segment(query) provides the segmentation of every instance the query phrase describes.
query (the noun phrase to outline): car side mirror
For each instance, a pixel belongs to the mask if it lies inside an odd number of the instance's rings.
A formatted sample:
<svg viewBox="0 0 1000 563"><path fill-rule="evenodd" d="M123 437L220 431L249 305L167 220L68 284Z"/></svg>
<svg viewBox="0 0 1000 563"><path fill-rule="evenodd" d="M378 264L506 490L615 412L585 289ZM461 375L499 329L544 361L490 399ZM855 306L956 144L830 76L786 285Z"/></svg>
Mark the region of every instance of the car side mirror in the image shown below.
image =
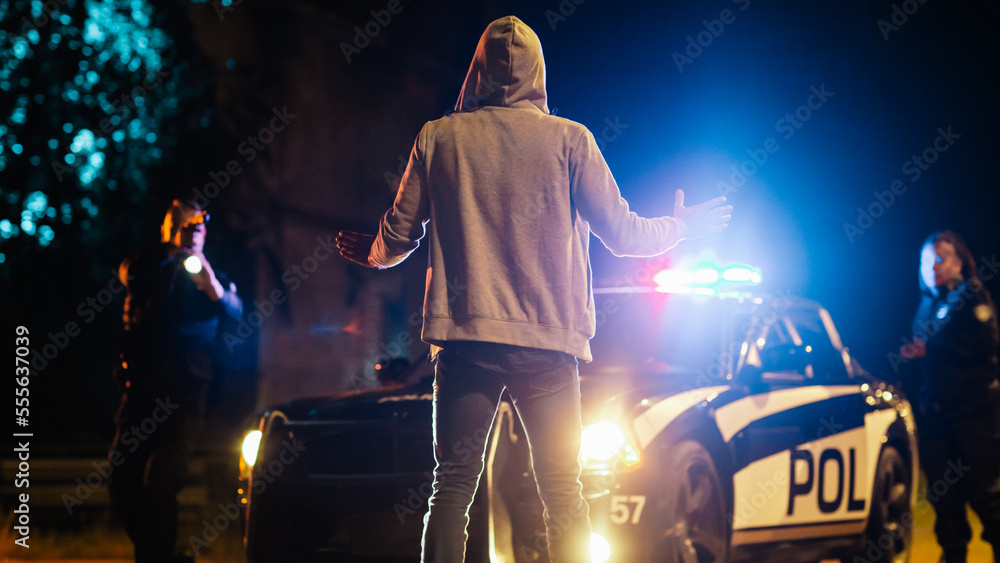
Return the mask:
<svg viewBox="0 0 1000 563"><path fill-rule="evenodd" d="M411 364L406 358L393 358L379 364L376 368L377 377L381 385L386 385L400 381L404 376L408 374L408 370Z"/></svg>

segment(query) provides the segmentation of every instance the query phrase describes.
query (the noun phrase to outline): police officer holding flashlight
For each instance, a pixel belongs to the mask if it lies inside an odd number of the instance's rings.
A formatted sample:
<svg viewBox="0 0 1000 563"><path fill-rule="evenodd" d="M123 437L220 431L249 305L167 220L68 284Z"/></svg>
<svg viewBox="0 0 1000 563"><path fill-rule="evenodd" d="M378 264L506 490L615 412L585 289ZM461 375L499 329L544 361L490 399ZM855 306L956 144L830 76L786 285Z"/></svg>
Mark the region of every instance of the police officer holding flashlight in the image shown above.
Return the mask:
<svg viewBox="0 0 1000 563"><path fill-rule="evenodd" d="M187 477L187 470L204 418L207 389L211 376L211 358L221 319L240 317L243 305L234 285L224 274L215 271L203 253L209 215L194 202L175 200L168 209L161 228L161 243L141 249L122 263L118 274L127 290L123 319L125 325L123 353L114 375L123 396L116 418L117 433L109 455L111 473L108 484L112 503L134 545L136 563L171 563L194 560L190 555L180 555L174 550L177 538L178 495Z"/></svg>

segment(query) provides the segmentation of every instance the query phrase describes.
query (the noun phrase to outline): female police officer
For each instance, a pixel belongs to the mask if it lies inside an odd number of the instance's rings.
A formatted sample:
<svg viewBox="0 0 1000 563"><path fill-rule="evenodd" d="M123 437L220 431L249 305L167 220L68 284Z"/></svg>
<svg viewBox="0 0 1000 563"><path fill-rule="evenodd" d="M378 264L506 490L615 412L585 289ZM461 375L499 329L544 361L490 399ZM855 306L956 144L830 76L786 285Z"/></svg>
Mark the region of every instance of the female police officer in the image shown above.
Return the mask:
<svg viewBox="0 0 1000 563"><path fill-rule="evenodd" d="M952 231L934 232L926 239L921 251L920 278L923 297L913 323L914 341L900 350L902 358L918 359L920 378L918 426L921 462L928 483L927 496L936 512L935 531L944 553L942 560L948 563L966 562L967 545L973 536L966 515L966 504L971 505L984 524L983 539L992 544L995 558L1000 551L1000 390L997 354L1000 342L995 306L977 271L975 261L961 237Z"/></svg>

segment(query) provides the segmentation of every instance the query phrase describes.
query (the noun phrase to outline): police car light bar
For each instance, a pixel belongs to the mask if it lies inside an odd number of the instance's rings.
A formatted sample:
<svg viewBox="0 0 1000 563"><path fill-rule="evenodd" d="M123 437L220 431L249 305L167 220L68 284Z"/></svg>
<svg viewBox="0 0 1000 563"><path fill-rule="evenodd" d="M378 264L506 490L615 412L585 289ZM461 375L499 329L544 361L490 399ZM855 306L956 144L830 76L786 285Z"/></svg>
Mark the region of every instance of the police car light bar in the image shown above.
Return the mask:
<svg viewBox="0 0 1000 563"><path fill-rule="evenodd" d="M692 269L666 269L658 272L652 277L655 284L655 291L663 293L684 293L702 295L708 295L725 294L730 295L739 293L736 288L747 285L759 285L762 281L762 275L759 269L743 265L735 265L722 268L711 265L702 264Z"/></svg>

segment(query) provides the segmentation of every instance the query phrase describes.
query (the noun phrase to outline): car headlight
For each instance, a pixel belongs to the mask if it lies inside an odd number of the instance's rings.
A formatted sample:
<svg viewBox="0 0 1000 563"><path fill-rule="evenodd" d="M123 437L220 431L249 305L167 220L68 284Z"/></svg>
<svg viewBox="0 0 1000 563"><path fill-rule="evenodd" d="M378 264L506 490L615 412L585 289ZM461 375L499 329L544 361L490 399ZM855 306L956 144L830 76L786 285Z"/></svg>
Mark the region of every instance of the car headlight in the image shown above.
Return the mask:
<svg viewBox="0 0 1000 563"><path fill-rule="evenodd" d="M626 443L624 432L615 424L606 421L590 425L583 429L581 448L581 454L585 460L590 459L598 461L606 461L617 455Z"/></svg>
<svg viewBox="0 0 1000 563"><path fill-rule="evenodd" d="M604 421L583 428L583 438L580 444L580 454L583 458L584 464L588 461L607 462L618 455L628 468L638 464L640 460L639 450L634 446L620 426L612 422Z"/></svg>
<svg viewBox="0 0 1000 563"><path fill-rule="evenodd" d="M244 437L241 448L243 460L248 467L252 467L255 463L263 433L259 430L250 430Z"/></svg>
<svg viewBox="0 0 1000 563"><path fill-rule="evenodd" d="M583 429L581 447L581 454L584 462L591 460L599 462L606 462L617 456L621 456L625 464L631 466L639 463L640 458L638 449L633 446L622 429L616 424L606 421L602 421L588 426Z"/></svg>
<svg viewBox="0 0 1000 563"><path fill-rule="evenodd" d="M605 563L611 558L611 548L609 543L602 535L592 532L590 544L591 558L594 563Z"/></svg>

